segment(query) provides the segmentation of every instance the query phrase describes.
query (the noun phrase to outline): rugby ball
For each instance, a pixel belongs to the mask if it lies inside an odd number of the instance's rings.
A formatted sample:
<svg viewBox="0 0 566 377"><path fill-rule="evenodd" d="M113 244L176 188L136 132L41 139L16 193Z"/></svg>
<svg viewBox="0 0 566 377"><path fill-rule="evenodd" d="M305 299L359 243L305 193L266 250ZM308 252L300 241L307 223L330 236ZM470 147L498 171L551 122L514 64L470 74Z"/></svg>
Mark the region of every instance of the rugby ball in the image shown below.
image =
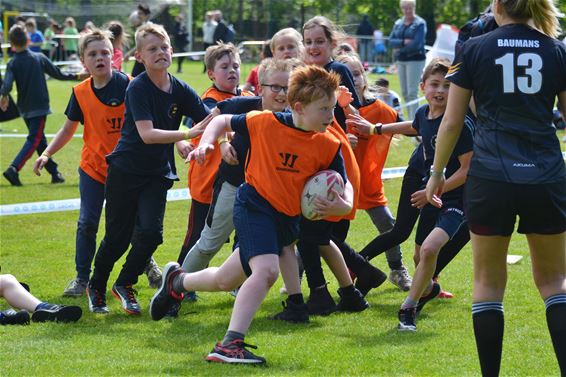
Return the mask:
<svg viewBox="0 0 566 377"><path fill-rule="evenodd" d="M334 188L341 196L344 192L345 183L339 173L333 170L324 170L317 173L308 179L304 187L301 198L301 210L304 217L310 220L314 219L316 216L314 209L314 199L318 196L332 200L334 195L332 191Z"/></svg>

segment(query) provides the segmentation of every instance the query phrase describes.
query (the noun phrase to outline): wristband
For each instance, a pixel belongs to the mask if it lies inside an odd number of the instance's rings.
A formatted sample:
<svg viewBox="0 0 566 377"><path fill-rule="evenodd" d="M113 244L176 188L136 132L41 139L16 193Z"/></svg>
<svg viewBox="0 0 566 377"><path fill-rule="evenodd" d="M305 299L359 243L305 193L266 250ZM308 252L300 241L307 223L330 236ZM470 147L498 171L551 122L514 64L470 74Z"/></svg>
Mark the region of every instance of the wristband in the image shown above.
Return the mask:
<svg viewBox="0 0 566 377"><path fill-rule="evenodd" d="M227 137L226 136L222 136L217 139L217 141L218 145L222 145L221 144L229 141Z"/></svg>
<svg viewBox="0 0 566 377"><path fill-rule="evenodd" d="M380 123L375 125L375 130L378 135L382 135L382 126L384 126Z"/></svg>
<svg viewBox="0 0 566 377"><path fill-rule="evenodd" d="M430 172L430 177L440 177L444 176L446 168L441 171L440 172L435 170L434 167L431 167Z"/></svg>
<svg viewBox="0 0 566 377"><path fill-rule="evenodd" d="M52 155L48 152L46 150L40 155L43 156L44 156L48 158L48 159L51 158Z"/></svg>
<svg viewBox="0 0 566 377"><path fill-rule="evenodd" d="M373 124L371 124L370 127L369 135L373 135L375 134L375 130L376 126Z"/></svg>
<svg viewBox="0 0 566 377"><path fill-rule="evenodd" d="M182 132L184 132L184 140L190 140L192 138L190 134L190 130L186 130Z"/></svg>

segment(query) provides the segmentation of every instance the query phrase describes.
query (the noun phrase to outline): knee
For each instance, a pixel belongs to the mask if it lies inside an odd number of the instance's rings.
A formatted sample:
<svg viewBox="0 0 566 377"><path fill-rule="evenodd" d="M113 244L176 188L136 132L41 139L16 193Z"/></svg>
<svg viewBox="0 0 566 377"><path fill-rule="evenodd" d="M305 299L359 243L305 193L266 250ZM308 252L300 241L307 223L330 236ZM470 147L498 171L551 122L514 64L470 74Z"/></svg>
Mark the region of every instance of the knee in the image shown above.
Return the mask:
<svg viewBox="0 0 566 377"><path fill-rule="evenodd" d="M13 275L9 274L3 274L5 275L0 275L0 293L2 293L7 289L15 286L19 284L17 280Z"/></svg>
<svg viewBox="0 0 566 377"><path fill-rule="evenodd" d="M435 262L438 255L439 250L437 248L429 246L425 243L421 246L419 254L420 261L429 262Z"/></svg>
<svg viewBox="0 0 566 377"><path fill-rule="evenodd" d="M535 272L533 276L535 283L542 297L547 297L555 294L562 293L566 292L566 278L563 273L554 273L550 271L546 271L544 272Z"/></svg>
<svg viewBox="0 0 566 377"><path fill-rule="evenodd" d="M267 266L258 271L252 271L252 275L249 277L254 279L255 281L263 283L268 288L274 285L279 275L279 269L277 265L272 266Z"/></svg>
<svg viewBox="0 0 566 377"><path fill-rule="evenodd" d="M163 239L162 232L152 230L136 229L133 234L131 242L136 245L141 245L146 247L155 248L163 243Z"/></svg>
<svg viewBox="0 0 566 377"><path fill-rule="evenodd" d="M77 226L77 232L82 235L90 237L96 237L98 230L98 224L94 224L86 222L80 221L79 219Z"/></svg>

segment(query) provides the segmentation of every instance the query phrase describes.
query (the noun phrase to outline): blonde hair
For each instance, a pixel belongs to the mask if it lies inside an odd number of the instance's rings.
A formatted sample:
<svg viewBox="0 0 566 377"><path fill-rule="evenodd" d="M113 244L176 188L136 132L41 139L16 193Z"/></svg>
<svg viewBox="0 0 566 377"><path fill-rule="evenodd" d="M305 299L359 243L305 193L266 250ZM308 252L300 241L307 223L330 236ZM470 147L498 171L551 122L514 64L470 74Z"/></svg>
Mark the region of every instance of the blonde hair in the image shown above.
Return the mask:
<svg viewBox="0 0 566 377"><path fill-rule="evenodd" d="M414 10L416 7L416 0L400 0L399 5L401 7L405 6L403 5L408 5L412 7Z"/></svg>
<svg viewBox="0 0 566 377"><path fill-rule="evenodd" d="M345 39L346 33L339 28L331 21L327 18L323 16L315 16L306 22L303 27L303 36L305 31L306 30L311 29L317 27L317 26L322 28L325 35L331 44L337 44L341 40Z"/></svg>
<svg viewBox="0 0 566 377"><path fill-rule="evenodd" d="M219 42L215 45L209 46L206 50L204 59L205 65L208 70L214 70L216 62L222 58L226 55L230 56L237 60L240 60L238 49L231 43L225 43Z"/></svg>
<svg viewBox="0 0 566 377"><path fill-rule="evenodd" d="M140 26L135 33L136 50L140 52L143 45L143 41L145 37L151 34L156 36L170 44L170 39L167 32L165 30L162 25L151 23L147 23Z"/></svg>
<svg viewBox="0 0 566 377"><path fill-rule="evenodd" d="M329 98L337 89L340 83L340 76L334 72L328 72L323 68L313 65L301 67L296 69L291 73L289 81L288 97L288 101L291 106L299 102L304 105L306 105L323 98Z"/></svg>
<svg viewBox="0 0 566 377"><path fill-rule="evenodd" d="M300 60L295 58L289 59L276 59L268 58L261 61L258 71L259 84L264 83L267 77L277 72L292 72L296 68L304 65Z"/></svg>
<svg viewBox="0 0 566 377"><path fill-rule="evenodd" d="M556 39L559 35L561 30L558 18L559 17L559 13L553 1L554 0L499 0L500 5L502 6L505 12L510 18L518 20L527 20L532 19L536 28L540 30L545 34Z"/></svg>
<svg viewBox="0 0 566 377"><path fill-rule="evenodd" d="M70 27L75 28L76 26L76 22L74 18L72 17L67 17L64 22L64 24L69 24Z"/></svg>
<svg viewBox="0 0 566 377"><path fill-rule="evenodd" d="M110 52L113 52L113 46L111 42L111 38L112 32L105 30L93 29L93 30L83 34L80 36L78 43L79 54L80 58L84 58L84 53L90 43L96 41L104 41L109 48Z"/></svg>
<svg viewBox="0 0 566 377"><path fill-rule="evenodd" d="M365 73L365 70L361 61L357 53L346 53L345 54L341 54L336 57L336 61L344 64L353 63L359 66L359 68L362 73L364 77L364 85L362 89L361 93L358 94L364 97L359 100L367 100L373 98L373 94L369 90L368 83L368 79Z"/></svg>
<svg viewBox="0 0 566 377"><path fill-rule="evenodd" d="M303 43L303 36L296 30L292 28L285 28L276 32L271 39L270 46L272 52L274 52L276 48L277 42L280 38L288 37L292 39L296 42L297 47L299 51L299 56L301 56L304 48Z"/></svg>

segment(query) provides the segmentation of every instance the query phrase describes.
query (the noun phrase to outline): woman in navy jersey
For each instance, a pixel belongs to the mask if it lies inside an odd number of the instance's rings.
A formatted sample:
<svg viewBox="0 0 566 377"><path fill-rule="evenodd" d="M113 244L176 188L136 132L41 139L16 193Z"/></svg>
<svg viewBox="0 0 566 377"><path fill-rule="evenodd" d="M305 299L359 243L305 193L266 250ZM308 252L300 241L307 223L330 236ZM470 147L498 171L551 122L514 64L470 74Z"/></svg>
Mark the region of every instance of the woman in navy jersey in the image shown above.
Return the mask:
<svg viewBox="0 0 566 377"><path fill-rule="evenodd" d="M443 171L460 132L472 92L477 108L477 120L474 141L474 151L466 187L466 214L468 218L474 256L474 287L472 311L476 342L483 375L498 375L500 366L504 323L502 302L507 278L506 256L516 217L520 217L517 231L527 235L535 283L545 303L547 323L562 376L566 373L566 170L552 120L552 106L557 95L562 106L566 106L566 47L555 38L559 32L556 8L551 0L494 0L492 6L499 29L466 42L447 76L452 83L446 112L438 134L435 158L427 188L427 200L439 207L444 180Z"/></svg>

